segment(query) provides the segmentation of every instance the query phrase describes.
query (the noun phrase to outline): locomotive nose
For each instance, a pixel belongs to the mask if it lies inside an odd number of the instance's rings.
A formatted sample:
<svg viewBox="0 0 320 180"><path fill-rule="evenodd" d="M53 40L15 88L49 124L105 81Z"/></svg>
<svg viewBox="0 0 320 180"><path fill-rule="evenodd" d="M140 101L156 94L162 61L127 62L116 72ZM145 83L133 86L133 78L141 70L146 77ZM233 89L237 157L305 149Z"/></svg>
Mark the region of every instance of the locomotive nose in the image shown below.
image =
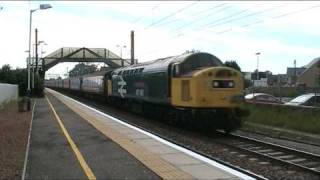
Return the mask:
<svg viewBox="0 0 320 180"><path fill-rule="evenodd" d="M241 74L235 70L225 67L217 67L215 68L210 68L206 70L202 71L202 73L197 75L203 77L199 80L203 81L203 86L198 88L199 95L202 97L200 101L208 106L215 107L234 107L240 105L244 100L244 96L241 94L242 90L242 81Z"/></svg>

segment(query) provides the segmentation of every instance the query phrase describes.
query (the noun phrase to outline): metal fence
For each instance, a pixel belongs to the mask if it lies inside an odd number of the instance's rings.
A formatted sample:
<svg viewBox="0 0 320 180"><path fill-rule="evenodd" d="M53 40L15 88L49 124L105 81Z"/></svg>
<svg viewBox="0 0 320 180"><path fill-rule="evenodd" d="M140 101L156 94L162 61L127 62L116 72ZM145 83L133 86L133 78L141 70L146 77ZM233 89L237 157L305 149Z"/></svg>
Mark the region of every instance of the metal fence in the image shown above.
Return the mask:
<svg viewBox="0 0 320 180"><path fill-rule="evenodd" d="M18 85L2 83L0 83L0 105L1 105L6 102L8 102L12 100L17 100L18 98Z"/></svg>
<svg viewBox="0 0 320 180"><path fill-rule="evenodd" d="M251 88L247 88L245 91L246 94L253 93L265 93L273 95L277 97L293 97L304 94L309 93L315 93L319 94L320 92L320 88L318 87L249 87Z"/></svg>

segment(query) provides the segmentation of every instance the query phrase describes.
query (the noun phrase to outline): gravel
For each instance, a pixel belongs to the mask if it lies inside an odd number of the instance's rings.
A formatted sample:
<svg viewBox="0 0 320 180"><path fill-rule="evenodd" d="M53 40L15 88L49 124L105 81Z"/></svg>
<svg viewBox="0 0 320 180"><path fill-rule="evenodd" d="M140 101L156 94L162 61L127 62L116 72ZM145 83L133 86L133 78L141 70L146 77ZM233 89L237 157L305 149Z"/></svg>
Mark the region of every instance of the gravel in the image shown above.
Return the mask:
<svg viewBox="0 0 320 180"><path fill-rule="evenodd" d="M4 109L0 110L0 179L21 179L25 155L28 133L29 135L29 128L31 117L31 112L18 112L17 103L13 102L14 103L7 104Z"/></svg>

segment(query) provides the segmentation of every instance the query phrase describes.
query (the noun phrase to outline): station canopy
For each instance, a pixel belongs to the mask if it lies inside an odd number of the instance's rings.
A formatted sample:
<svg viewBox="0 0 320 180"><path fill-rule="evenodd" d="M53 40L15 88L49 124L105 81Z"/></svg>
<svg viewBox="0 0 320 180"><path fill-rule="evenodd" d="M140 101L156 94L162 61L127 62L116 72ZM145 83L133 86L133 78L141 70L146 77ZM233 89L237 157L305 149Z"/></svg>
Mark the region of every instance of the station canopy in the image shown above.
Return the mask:
<svg viewBox="0 0 320 180"><path fill-rule="evenodd" d="M103 62L112 68L117 68L122 66L122 61L124 66L130 65L130 61L123 59L120 58L119 56L105 48L91 48L81 47L83 48L75 47L64 47L55 51L43 58L42 57L43 67L45 71L46 71L52 67L59 63L66 62Z"/></svg>

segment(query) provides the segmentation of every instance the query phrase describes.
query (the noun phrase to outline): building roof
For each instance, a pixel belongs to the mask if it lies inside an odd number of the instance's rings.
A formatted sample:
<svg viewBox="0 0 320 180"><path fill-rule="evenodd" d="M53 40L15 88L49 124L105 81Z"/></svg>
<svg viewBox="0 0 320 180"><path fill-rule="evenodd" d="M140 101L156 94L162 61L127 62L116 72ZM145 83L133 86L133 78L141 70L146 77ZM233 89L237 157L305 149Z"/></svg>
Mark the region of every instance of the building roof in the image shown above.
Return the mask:
<svg viewBox="0 0 320 180"><path fill-rule="evenodd" d="M302 67L309 68L316 64L316 63L320 61L320 57L313 59L310 63Z"/></svg>
<svg viewBox="0 0 320 180"><path fill-rule="evenodd" d="M305 73L312 67L318 63L320 64L320 57L313 59L310 63L304 66L303 67L307 68L300 74L303 75Z"/></svg>

